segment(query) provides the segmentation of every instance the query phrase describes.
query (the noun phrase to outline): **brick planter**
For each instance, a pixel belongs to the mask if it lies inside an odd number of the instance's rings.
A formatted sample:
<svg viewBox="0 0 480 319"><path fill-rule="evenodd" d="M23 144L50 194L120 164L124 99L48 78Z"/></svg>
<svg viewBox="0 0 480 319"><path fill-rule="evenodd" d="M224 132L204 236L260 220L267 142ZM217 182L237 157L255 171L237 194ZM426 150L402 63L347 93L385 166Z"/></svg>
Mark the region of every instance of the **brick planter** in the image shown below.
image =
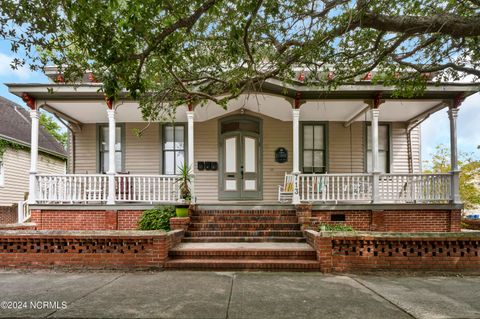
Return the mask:
<svg viewBox="0 0 480 319"><path fill-rule="evenodd" d="M170 226L172 230L182 230L187 231L188 228L190 224L190 217L173 217L171 218L170 219Z"/></svg>
<svg viewBox="0 0 480 319"><path fill-rule="evenodd" d="M319 232L308 230L304 232L308 242L317 252L317 257L320 262L321 272L336 272L366 270L433 270L478 271L480 266L480 232L462 233L383 233L361 232Z"/></svg>
<svg viewBox="0 0 480 319"><path fill-rule="evenodd" d="M172 231L168 233L161 231L32 231L26 230L18 231L6 230L0 232L0 268L26 268L30 269L39 268L98 269L115 269L122 270L155 269L163 268L170 249L181 241L183 231Z"/></svg>

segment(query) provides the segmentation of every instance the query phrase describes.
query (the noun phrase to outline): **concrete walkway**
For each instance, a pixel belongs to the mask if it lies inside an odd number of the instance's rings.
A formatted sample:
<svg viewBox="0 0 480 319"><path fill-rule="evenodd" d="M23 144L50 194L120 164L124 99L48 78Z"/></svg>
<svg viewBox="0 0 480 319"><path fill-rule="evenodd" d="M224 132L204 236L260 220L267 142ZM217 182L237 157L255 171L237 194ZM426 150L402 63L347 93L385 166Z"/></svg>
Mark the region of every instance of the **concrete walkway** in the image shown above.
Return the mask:
<svg viewBox="0 0 480 319"><path fill-rule="evenodd" d="M169 271L152 273L118 273L0 272L0 317L71 318L262 318L378 318L384 319L421 318L480 318L480 277L433 276L357 275L326 275L315 273L244 273L180 272ZM10 309L21 307L25 309Z"/></svg>

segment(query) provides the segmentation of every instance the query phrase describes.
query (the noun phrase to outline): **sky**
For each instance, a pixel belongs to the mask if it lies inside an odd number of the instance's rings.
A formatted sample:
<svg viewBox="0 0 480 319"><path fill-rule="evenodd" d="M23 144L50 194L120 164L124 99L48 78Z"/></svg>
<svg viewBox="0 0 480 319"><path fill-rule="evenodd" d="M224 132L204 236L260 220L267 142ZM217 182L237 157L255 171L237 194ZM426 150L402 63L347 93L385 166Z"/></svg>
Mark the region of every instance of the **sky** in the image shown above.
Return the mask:
<svg viewBox="0 0 480 319"><path fill-rule="evenodd" d="M480 158L480 151L477 147L480 143L480 94L478 93L466 99L461 106L458 117L458 148L459 152L468 153L472 154L476 158ZM10 44L6 41L0 39L0 95L23 105L21 99L8 92L8 90L4 83L44 83L48 82L47 77L40 72L32 72L26 67L16 70L12 70L10 65L13 55L10 51ZM422 160L429 160L437 145L442 144L449 146L449 121L446 108L430 116L421 126L422 134Z"/></svg>

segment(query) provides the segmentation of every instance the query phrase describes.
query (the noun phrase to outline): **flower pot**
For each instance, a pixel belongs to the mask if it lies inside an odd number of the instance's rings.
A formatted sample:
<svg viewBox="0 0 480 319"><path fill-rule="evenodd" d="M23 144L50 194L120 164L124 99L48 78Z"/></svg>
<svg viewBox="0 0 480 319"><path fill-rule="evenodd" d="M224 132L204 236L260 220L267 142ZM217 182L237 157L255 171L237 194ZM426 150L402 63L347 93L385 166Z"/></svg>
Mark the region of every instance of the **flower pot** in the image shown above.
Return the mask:
<svg viewBox="0 0 480 319"><path fill-rule="evenodd" d="M189 207L187 206L177 206L176 209L176 216L179 217L188 217L189 215Z"/></svg>

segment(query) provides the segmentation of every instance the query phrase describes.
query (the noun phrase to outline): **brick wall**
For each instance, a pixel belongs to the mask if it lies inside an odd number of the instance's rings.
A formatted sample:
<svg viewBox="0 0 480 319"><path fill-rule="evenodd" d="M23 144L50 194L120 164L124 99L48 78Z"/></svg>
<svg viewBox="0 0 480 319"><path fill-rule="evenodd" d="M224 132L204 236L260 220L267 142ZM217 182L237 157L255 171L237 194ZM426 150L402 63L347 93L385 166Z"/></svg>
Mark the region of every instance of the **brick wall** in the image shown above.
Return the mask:
<svg viewBox="0 0 480 319"><path fill-rule="evenodd" d="M9 224L16 223L18 217L17 208L16 204L11 206L0 206L0 224Z"/></svg>
<svg viewBox="0 0 480 319"><path fill-rule="evenodd" d="M351 226L358 231L374 231L409 232L455 232L460 231L461 214L460 210L397 210L375 211L368 210L328 211L313 210L311 213L310 224L311 228L317 229L319 224L333 224L340 223ZM338 222L332 221L332 215L345 215L345 221Z"/></svg>
<svg viewBox="0 0 480 319"><path fill-rule="evenodd" d="M138 229L138 222L143 211L135 210L48 210L32 210L31 213L32 214L31 221L37 225L37 229L42 230L52 230L56 229L61 230L133 230Z"/></svg>
<svg viewBox="0 0 480 319"><path fill-rule="evenodd" d="M338 272L379 269L384 270L403 270L407 269L428 270L453 270L457 271L472 270L478 271L480 264L480 233L354 233L336 233L326 232L320 233L307 229L306 234L308 243L317 250L322 272Z"/></svg>
<svg viewBox="0 0 480 319"><path fill-rule="evenodd" d="M88 269L120 269L124 270L143 269L155 269L162 268L168 256L168 250L174 245L180 241L184 231L177 230L167 233L160 231L65 231L61 232L43 231L0 231L0 268L49 268Z"/></svg>

